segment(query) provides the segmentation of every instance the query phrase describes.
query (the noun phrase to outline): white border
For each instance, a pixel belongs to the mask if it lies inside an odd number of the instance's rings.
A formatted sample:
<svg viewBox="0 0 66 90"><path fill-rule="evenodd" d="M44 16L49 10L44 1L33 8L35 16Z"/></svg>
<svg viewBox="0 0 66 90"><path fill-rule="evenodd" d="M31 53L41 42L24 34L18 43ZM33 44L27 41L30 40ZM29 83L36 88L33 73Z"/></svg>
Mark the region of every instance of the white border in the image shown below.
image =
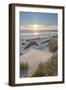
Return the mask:
<svg viewBox="0 0 66 90"><path fill-rule="evenodd" d="M15 10L15 84L30 83L46 82L53 82L58 81L62 81L62 10L60 9L56 9L42 8L38 8L40 9L36 8L24 7L16 7ZM37 12L52 13L57 13L58 15L58 76L46 77L42 77L36 78L38 77L34 78L35 77L27 78L19 78L19 13L20 11L24 11L27 12L25 11L30 12Z"/></svg>

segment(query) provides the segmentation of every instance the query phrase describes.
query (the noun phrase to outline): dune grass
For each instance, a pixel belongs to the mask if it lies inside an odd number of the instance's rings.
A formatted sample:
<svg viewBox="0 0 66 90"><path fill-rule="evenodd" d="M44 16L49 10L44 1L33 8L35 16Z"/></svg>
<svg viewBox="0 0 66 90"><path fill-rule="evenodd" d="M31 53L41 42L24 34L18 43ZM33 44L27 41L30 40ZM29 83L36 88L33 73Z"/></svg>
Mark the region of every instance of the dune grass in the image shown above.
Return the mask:
<svg viewBox="0 0 66 90"><path fill-rule="evenodd" d="M20 65L20 69L25 70L29 68L27 67L29 67L27 62L22 62Z"/></svg>
<svg viewBox="0 0 66 90"><path fill-rule="evenodd" d="M49 49L52 53L53 52L57 51L58 45L58 41L57 37L51 37L49 40L48 47L49 45Z"/></svg>
<svg viewBox="0 0 66 90"><path fill-rule="evenodd" d="M35 70L35 71L32 75L32 77L36 77L45 76L56 76L58 71L57 70L57 64L58 66L57 61L57 56L51 56L53 57L49 60L47 60L49 61L45 63L41 62L39 64L37 70Z"/></svg>

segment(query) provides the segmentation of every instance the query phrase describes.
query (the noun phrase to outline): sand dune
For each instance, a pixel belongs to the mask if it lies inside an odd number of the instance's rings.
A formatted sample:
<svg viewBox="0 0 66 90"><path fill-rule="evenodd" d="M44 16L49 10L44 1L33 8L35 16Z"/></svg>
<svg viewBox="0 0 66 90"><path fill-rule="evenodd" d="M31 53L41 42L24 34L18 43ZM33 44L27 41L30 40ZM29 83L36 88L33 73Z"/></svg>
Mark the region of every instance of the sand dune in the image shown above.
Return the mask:
<svg viewBox="0 0 66 90"><path fill-rule="evenodd" d="M52 57L52 53L51 53L47 51L43 52L45 51L41 51L36 49L30 49L30 51L29 51L25 54L21 56L20 57L20 63L25 62L27 62L29 65L29 72L31 72L35 69L36 69L39 63L41 62L45 62Z"/></svg>
<svg viewBox="0 0 66 90"><path fill-rule="evenodd" d="M26 62L24 61L33 62L35 61L36 63L36 60L38 64L39 61L45 61L44 62L48 60L46 59L49 59L52 55L53 54L47 51L43 52L45 51L41 51L36 49L30 49L30 51L29 51L25 54L21 56L21 63L22 61ZM38 61L37 61L37 60L38 60Z"/></svg>

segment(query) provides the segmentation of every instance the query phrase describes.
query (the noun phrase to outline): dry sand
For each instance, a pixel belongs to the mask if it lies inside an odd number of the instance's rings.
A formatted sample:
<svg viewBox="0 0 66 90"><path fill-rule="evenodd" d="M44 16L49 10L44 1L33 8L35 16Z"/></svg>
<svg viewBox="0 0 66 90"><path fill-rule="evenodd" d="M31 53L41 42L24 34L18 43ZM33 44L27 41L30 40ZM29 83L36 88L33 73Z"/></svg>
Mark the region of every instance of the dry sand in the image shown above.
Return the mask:
<svg viewBox="0 0 66 90"><path fill-rule="evenodd" d="M27 53L21 56L20 57L20 63L25 62L27 62L29 64L29 68L28 72L31 73L35 70L40 62L45 62L49 60L52 56L53 54L50 52L46 51L42 51L35 49L31 49L31 50L27 52Z"/></svg>

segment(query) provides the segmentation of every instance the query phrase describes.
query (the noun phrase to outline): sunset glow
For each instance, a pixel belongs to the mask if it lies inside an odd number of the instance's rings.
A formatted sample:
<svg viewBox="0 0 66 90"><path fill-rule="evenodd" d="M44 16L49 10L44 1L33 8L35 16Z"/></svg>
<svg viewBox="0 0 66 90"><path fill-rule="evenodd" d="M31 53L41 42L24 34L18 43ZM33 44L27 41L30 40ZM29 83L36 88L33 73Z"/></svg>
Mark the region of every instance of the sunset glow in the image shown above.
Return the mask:
<svg viewBox="0 0 66 90"><path fill-rule="evenodd" d="M33 25L34 28L38 28L38 25L36 24Z"/></svg>
<svg viewBox="0 0 66 90"><path fill-rule="evenodd" d="M20 30L32 30L36 31L43 30L57 30L57 25L47 25L43 24L45 25L33 24L34 25L31 24L29 25L20 25Z"/></svg>
<svg viewBox="0 0 66 90"><path fill-rule="evenodd" d="M21 12L20 15L20 30L33 30L35 33L36 35L38 31L41 30L57 30L58 28L57 29L58 20L57 22L58 15L57 14L49 13L44 13L30 12Z"/></svg>

